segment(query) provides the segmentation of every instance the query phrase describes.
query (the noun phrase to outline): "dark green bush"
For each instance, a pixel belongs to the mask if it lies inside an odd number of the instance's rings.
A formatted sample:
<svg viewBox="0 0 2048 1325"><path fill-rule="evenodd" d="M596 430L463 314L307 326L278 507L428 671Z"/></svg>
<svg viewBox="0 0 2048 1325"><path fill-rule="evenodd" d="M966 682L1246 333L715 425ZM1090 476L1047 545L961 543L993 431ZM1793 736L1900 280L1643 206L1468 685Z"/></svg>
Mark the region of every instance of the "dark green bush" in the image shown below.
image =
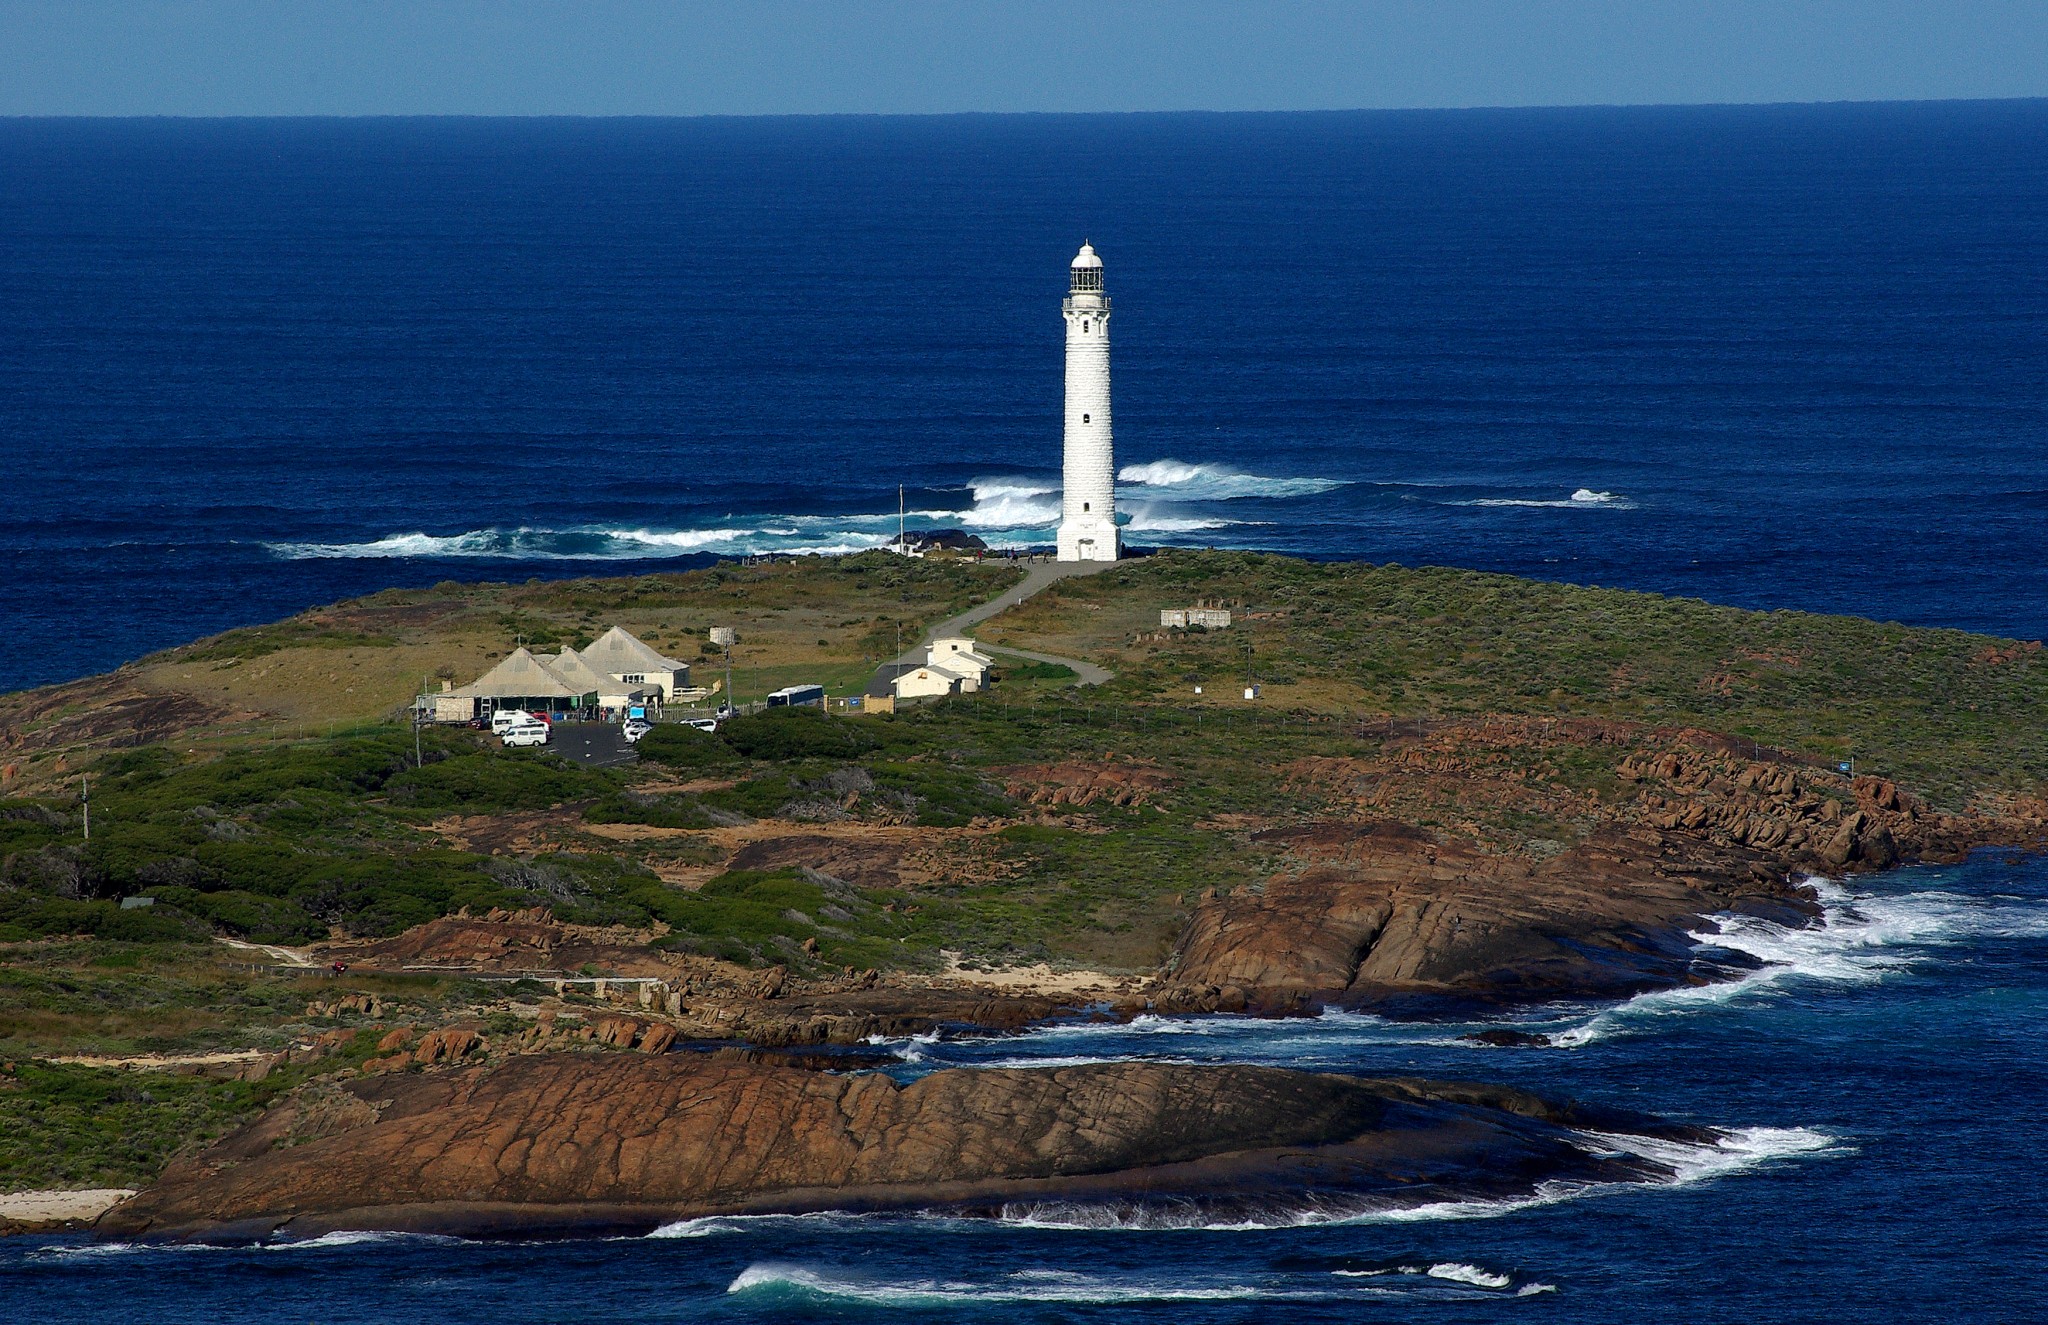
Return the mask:
<svg viewBox="0 0 2048 1325"><path fill-rule="evenodd" d="M208 926L201 920L168 905L124 910L114 901L78 901L25 894L0 894L0 941L16 942L82 933L99 939L138 943L203 942L209 938Z"/></svg>
<svg viewBox="0 0 2048 1325"><path fill-rule="evenodd" d="M661 723L641 738L638 747L640 759L678 768L694 770L712 770L732 767L739 762L737 752L718 736L683 724Z"/></svg>
<svg viewBox="0 0 2048 1325"><path fill-rule="evenodd" d="M719 735L733 749L752 759L783 761L808 758L849 759L881 748L885 742L869 722L833 718L813 708L790 708L733 718L724 724Z"/></svg>

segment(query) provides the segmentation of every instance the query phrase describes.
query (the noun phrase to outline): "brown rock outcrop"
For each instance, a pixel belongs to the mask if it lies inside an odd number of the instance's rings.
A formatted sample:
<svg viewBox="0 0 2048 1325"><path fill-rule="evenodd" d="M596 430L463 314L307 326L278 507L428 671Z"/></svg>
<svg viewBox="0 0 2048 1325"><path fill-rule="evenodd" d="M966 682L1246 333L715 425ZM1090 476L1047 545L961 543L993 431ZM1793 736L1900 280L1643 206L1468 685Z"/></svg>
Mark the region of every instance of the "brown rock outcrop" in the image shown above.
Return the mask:
<svg viewBox="0 0 2048 1325"><path fill-rule="evenodd" d="M1290 788L1322 799L1330 819L1254 835L1286 856L1288 869L1257 887L1202 899L1178 947L1158 1004L1174 1011L1288 1011L1324 1004L1390 1006L1413 1000L1518 1000L1568 996L1620 996L1665 985L1714 979L1728 970L1700 959L1691 937L1712 913L1745 912L1796 924L1819 914L1813 895L1793 882L1800 874L1883 868L1903 861L1955 859L1975 845L2039 842L2048 826L2048 805L1987 800L1964 813L1940 813L1888 779L1839 776L1831 766L1703 730L1652 730L1627 722L1493 717L1359 727L1357 736L1380 745L1366 754L1301 758L1282 770ZM1440 826L1429 833L1403 825L1425 819Z"/></svg>
<svg viewBox="0 0 2048 1325"><path fill-rule="evenodd" d="M497 1067L371 1079L290 1100L101 1219L101 1235L236 1239L348 1229L401 1229L488 1234L645 1230L674 1219L721 1213L915 1209L987 1211L1030 1200L1187 1201L1242 1211L1347 1194L1384 1205L1526 1189L1543 1180L1655 1179L1666 1172L1642 1161L1598 1157L1577 1145L1569 1128L1593 1127L1699 1140L1711 1135L1482 1086L1355 1078L1262 1068L1123 1063L1053 1069L944 1071L904 1086L881 1074L838 1075L702 1055L522 1056Z"/></svg>
<svg viewBox="0 0 2048 1325"><path fill-rule="evenodd" d="M1073 761L1008 769L1003 775L1006 791L1013 797L1039 806L1084 806L1100 802L1124 808L1150 803L1175 784L1172 775L1148 761L1117 760L1113 758L1098 762Z"/></svg>
<svg viewBox="0 0 2048 1325"><path fill-rule="evenodd" d="M1811 898L1790 890L1764 854L1744 848L1720 848L1643 829L1607 829L1541 864L1484 852L1395 824L1323 824L1260 833L1257 840L1285 850L1305 867L1262 886L1202 903L1184 935L1160 1006L1173 1010L1280 1010L1307 1005L1383 1006L1417 998L1516 1000L1564 996L1616 996L1700 977L1686 932L1708 913L1740 909L1794 921L1816 913Z"/></svg>

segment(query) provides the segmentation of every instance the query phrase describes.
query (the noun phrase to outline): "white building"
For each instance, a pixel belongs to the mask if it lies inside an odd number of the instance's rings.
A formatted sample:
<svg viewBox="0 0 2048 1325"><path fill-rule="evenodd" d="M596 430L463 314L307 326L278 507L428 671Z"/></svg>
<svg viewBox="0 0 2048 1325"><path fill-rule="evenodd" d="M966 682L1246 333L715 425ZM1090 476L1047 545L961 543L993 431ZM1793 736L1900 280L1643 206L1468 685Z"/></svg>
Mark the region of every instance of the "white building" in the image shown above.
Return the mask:
<svg viewBox="0 0 2048 1325"><path fill-rule="evenodd" d="M928 651L928 662L963 677L963 692L973 692L985 685L988 672L993 667L994 659L975 649L975 641L967 637L946 637L933 642Z"/></svg>
<svg viewBox="0 0 2048 1325"><path fill-rule="evenodd" d="M1119 555L1119 533L1114 504L1114 469L1111 427L1108 324L1111 308L1103 286L1103 265L1090 244L1084 243L1070 267L1070 293L1062 303L1066 330L1063 515L1057 533L1057 559L1062 562L1115 561Z"/></svg>
<svg viewBox="0 0 2048 1325"><path fill-rule="evenodd" d="M891 684L895 699L900 700L942 696L961 693L965 678L960 674L934 663L899 673Z"/></svg>

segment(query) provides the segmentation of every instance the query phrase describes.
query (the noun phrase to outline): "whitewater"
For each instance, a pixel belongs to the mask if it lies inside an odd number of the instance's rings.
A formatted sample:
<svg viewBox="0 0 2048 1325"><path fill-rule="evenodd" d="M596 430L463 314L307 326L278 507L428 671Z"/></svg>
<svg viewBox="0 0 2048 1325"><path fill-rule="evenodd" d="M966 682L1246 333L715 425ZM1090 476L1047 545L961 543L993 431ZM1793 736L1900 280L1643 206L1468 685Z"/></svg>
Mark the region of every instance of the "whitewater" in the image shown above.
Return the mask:
<svg viewBox="0 0 2048 1325"><path fill-rule="evenodd" d="M412 530L357 542L265 541L261 546L281 559L490 560L530 562L670 560L694 555L847 554L885 545L902 529L916 535L944 529L965 529L998 551L1050 547L1060 515L1059 484L1014 476L974 480L964 489L965 505L837 515L760 513L728 514L702 527L663 529L605 525L492 527L440 534ZM1249 531L1277 522L1235 514L1223 504L1255 499L1265 504L1328 493L1348 485L1344 479L1266 477L1217 465L1168 460L1124 467L1118 474L1120 507L1130 518L1126 538L1164 545L1247 545Z"/></svg>

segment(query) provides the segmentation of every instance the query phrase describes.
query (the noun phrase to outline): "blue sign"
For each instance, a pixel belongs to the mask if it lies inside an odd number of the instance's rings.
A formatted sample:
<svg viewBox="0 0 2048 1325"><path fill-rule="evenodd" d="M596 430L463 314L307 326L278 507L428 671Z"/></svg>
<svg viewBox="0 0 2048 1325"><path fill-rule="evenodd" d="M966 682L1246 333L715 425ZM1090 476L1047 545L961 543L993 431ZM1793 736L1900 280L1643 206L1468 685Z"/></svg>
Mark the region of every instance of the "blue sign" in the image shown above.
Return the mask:
<svg viewBox="0 0 2048 1325"><path fill-rule="evenodd" d="M1838 771L1842 773L1847 774L1851 772L1852 766L1851 762L1840 762L1838 765Z"/></svg>
<svg viewBox="0 0 2048 1325"><path fill-rule="evenodd" d="M644 719L646 714L646 710L644 706L635 706L628 709L629 717L635 719Z"/></svg>

